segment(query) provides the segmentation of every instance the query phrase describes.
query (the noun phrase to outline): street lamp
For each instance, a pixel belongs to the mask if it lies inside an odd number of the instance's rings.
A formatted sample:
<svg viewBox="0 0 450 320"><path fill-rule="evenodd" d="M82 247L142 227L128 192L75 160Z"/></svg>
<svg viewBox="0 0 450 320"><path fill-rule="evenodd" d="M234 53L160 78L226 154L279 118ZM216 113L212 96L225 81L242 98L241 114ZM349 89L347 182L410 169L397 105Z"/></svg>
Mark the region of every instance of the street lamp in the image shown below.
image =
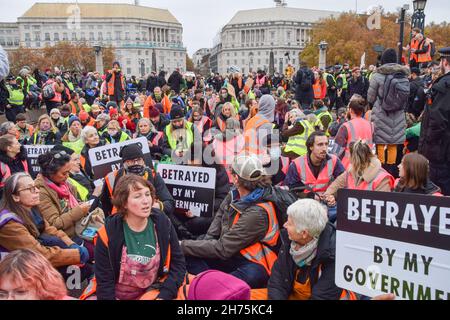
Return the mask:
<svg viewBox="0 0 450 320"><path fill-rule="evenodd" d="M328 45L328 44L326 41L322 40L319 44L319 50L320 48L319 55L319 68L325 69L326 67L326 52Z"/></svg>
<svg viewBox="0 0 450 320"><path fill-rule="evenodd" d="M141 76L142 77L144 76L145 72L145 60L143 59L139 59L138 61L140 66Z"/></svg>
<svg viewBox="0 0 450 320"><path fill-rule="evenodd" d="M425 17L424 10L426 6L427 0L414 0L413 3L414 12L412 16L412 20L411 24L412 28L419 28L422 32L424 31L425 23Z"/></svg>
<svg viewBox="0 0 450 320"><path fill-rule="evenodd" d="M102 75L104 71L103 62L102 47L100 46L93 46L94 51L95 53L96 67L96 71L100 72Z"/></svg>
<svg viewBox="0 0 450 320"><path fill-rule="evenodd" d="M401 8L400 19L398 22L400 25L400 32L398 49L399 53L398 54L398 59L397 63L400 64L401 64L403 52L403 48L404 28L406 11L409 10L409 6L410 5L406 4Z"/></svg>

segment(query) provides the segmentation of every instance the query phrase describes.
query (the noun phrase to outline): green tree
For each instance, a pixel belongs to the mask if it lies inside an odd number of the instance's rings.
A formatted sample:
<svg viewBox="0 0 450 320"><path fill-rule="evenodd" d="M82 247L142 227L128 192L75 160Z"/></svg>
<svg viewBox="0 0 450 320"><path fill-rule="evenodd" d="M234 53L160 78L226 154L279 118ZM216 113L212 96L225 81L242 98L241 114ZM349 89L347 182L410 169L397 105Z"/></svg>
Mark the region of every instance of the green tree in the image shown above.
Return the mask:
<svg viewBox="0 0 450 320"><path fill-rule="evenodd" d="M190 58L188 54L186 54L186 70L189 71L194 71L195 69L194 63L192 59Z"/></svg>

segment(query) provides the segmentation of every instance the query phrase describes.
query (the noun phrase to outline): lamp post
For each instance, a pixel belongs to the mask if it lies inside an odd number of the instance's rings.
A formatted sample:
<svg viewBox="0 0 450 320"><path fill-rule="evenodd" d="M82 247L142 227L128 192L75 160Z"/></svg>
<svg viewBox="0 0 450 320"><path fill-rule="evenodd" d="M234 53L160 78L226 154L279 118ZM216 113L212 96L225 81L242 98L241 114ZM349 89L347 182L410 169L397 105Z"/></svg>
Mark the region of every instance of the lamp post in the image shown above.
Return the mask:
<svg viewBox="0 0 450 320"><path fill-rule="evenodd" d="M399 52L398 55L398 59L397 63L400 64L401 64L402 57L403 53L403 48L404 28L406 11L409 10L409 6L410 5L406 4L401 8L400 19L398 22L400 25L400 29L399 44L398 48Z"/></svg>
<svg viewBox="0 0 450 320"><path fill-rule="evenodd" d="M328 44L326 41L322 40L319 44L319 68L324 69L326 68L326 52L328 45Z"/></svg>
<svg viewBox="0 0 450 320"><path fill-rule="evenodd" d="M97 71L101 74L103 74L104 71L103 62L102 47L100 46L94 46L93 48L95 53L96 67L96 71Z"/></svg>
<svg viewBox="0 0 450 320"><path fill-rule="evenodd" d="M157 70L156 55L155 49L153 49L152 52L152 71L155 71L156 73Z"/></svg>
<svg viewBox="0 0 450 320"><path fill-rule="evenodd" d="M414 0L413 3L414 12L412 16L412 19L411 24L412 28L419 28L422 32L423 33L424 32L425 22L425 15L424 11L426 6L427 0Z"/></svg>
<svg viewBox="0 0 450 320"><path fill-rule="evenodd" d="M141 77L143 77L145 73L145 60L143 59L139 59L138 62L140 66L140 69Z"/></svg>
<svg viewBox="0 0 450 320"><path fill-rule="evenodd" d="M275 70L275 63L273 49L271 49L269 59L269 74L272 75L274 74Z"/></svg>

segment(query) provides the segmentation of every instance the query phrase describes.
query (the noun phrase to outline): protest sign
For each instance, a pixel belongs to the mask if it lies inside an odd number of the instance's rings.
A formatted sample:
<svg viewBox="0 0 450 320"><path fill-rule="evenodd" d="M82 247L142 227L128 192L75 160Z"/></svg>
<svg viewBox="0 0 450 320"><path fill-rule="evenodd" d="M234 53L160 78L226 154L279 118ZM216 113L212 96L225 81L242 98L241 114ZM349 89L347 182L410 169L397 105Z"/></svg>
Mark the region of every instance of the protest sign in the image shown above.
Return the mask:
<svg viewBox="0 0 450 320"><path fill-rule="evenodd" d="M152 163L150 151L147 140L144 136L140 138L134 139L119 143L109 144L100 147L89 149L89 156L93 170L95 179L100 179L104 177L109 173L115 170L120 169L122 165L122 161L119 155L122 148L128 145L133 144L138 144L142 149L144 155L144 159L147 165L151 167Z"/></svg>
<svg viewBox="0 0 450 320"><path fill-rule="evenodd" d="M339 190L338 195L338 204L336 246L336 286L370 297L392 292L398 300L450 300L450 239L450 198L414 194L374 192L351 190Z"/></svg>
<svg viewBox="0 0 450 320"><path fill-rule="evenodd" d="M190 210L195 216L209 217L213 216L216 176L216 169L212 168L173 165L169 164L158 164L157 171L161 176L170 192L175 200L175 204L176 212L183 214Z"/></svg>
<svg viewBox="0 0 450 320"><path fill-rule="evenodd" d="M31 167L29 168L31 176L35 177L40 173L41 169L37 162L39 155L44 154L52 150L54 146L55 145L25 145L24 147L26 151L27 155L27 158L30 159L30 165Z"/></svg>

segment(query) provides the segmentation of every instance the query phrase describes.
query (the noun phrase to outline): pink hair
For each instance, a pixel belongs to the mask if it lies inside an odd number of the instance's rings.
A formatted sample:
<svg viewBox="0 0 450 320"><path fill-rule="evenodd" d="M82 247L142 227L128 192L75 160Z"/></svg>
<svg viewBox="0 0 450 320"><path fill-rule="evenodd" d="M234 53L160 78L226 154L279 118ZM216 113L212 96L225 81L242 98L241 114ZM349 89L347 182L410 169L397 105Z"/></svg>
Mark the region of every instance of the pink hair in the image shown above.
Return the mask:
<svg viewBox="0 0 450 320"><path fill-rule="evenodd" d="M0 263L0 284L5 277L8 276L12 277L12 281L18 284L22 284L26 287L35 289L39 300L62 300L67 294L67 290L62 276L50 263L42 254L28 249L23 249L9 253Z"/></svg>

